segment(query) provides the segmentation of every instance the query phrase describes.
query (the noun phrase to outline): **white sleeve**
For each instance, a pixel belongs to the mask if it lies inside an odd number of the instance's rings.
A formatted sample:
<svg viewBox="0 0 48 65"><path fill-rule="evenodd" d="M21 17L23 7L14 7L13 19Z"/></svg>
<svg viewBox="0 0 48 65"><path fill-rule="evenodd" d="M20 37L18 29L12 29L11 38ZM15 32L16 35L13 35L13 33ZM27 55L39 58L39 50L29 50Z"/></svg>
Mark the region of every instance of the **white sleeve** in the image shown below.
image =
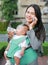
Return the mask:
<svg viewBox="0 0 48 65"><path fill-rule="evenodd" d="M24 41L23 41L23 42L19 44L19 46L24 47L26 47L27 49L28 46L25 39Z"/></svg>

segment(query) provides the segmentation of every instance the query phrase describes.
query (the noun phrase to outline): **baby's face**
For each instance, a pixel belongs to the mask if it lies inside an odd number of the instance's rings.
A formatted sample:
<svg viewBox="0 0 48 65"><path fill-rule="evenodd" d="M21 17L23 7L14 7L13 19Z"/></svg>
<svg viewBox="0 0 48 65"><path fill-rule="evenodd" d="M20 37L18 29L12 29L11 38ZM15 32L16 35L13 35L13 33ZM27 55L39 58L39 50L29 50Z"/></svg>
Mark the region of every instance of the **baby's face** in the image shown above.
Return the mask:
<svg viewBox="0 0 48 65"><path fill-rule="evenodd" d="M25 35L28 30L27 26L23 26L21 27L16 30L17 34L21 35Z"/></svg>

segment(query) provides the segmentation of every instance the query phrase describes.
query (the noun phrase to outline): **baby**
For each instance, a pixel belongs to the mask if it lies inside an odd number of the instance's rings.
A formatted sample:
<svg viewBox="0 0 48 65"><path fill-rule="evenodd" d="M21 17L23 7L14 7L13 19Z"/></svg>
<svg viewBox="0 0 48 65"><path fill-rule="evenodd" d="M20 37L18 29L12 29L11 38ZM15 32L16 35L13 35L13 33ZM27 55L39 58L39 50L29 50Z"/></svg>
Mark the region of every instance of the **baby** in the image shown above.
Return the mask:
<svg viewBox="0 0 48 65"><path fill-rule="evenodd" d="M29 47L29 40L26 34L29 29L29 27L25 24L23 25L19 25L16 30L16 35L14 35L10 42L9 49L7 53L8 60L10 58L14 58L15 62L15 65L19 65L20 63L20 59L24 54L25 49ZM5 64L7 65L7 63Z"/></svg>

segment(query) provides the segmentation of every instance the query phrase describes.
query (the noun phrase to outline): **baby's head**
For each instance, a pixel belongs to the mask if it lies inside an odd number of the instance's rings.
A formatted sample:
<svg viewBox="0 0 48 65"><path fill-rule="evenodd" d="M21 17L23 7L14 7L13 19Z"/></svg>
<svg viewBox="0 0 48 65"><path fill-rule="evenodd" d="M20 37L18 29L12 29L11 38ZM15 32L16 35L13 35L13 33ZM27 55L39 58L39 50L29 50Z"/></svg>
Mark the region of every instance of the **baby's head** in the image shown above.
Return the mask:
<svg viewBox="0 0 48 65"><path fill-rule="evenodd" d="M29 29L28 25L26 24L22 24L24 25L18 25L16 30L16 34L21 35L26 35L26 34Z"/></svg>

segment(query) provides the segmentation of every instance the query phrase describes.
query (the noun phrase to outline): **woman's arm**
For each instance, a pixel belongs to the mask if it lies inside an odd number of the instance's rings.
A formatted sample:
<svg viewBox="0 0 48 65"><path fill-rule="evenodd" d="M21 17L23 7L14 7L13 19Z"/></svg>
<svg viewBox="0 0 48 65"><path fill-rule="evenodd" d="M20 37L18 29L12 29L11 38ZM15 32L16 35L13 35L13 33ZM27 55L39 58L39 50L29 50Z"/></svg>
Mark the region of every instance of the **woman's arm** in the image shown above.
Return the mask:
<svg viewBox="0 0 48 65"><path fill-rule="evenodd" d="M27 34L30 39L30 43L33 49L36 50L41 46L42 42L40 39L39 41L35 35L35 33L33 29L31 29L31 30L27 32Z"/></svg>

